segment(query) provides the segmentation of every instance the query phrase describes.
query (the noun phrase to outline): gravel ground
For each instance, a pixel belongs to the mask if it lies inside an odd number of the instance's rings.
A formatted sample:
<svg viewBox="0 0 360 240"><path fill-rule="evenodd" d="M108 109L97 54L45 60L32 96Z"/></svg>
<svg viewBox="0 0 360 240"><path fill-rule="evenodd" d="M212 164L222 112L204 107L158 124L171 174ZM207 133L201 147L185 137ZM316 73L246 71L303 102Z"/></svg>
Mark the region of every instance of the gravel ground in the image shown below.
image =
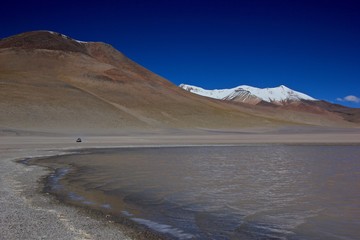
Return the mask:
<svg viewBox="0 0 360 240"><path fill-rule="evenodd" d="M19 149L1 149L0 156L0 233L1 231L0 239L4 239L8 240L13 239L131 239L125 232L129 230L121 229L120 225L109 221L97 219L84 212L84 210L62 204L60 204L52 197L41 192L41 185L38 180L49 172L45 169L34 166L27 166L11 161L14 159L21 159L29 156L46 155L43 151L27 149L26 151Z"/></svg>

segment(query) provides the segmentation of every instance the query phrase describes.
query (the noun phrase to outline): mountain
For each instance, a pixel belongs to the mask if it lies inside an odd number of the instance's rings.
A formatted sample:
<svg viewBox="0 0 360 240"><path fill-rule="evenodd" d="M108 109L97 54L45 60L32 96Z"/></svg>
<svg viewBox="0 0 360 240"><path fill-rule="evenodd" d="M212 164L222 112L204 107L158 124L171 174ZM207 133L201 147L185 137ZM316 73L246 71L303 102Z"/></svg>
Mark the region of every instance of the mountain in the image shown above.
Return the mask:
<svg viewBox="0 0 360 240"><path fill-rule="evenodd" d="M248 103L253 104L257 104L263 101L274 104L279 105L284 105L290 102L305 100L315 101L315 99L303 93L298 92L291 89L283 85L273 88L262 88L264 89L243 85L229 89L223 89L207 90L199 87L183 84L178 86L188 91L199 95L217 99Z"/></svg>
<svg viewBox="0 0 360 240"><path fill-rule="evenodd" d="M321 114L327 114L331 113L339 116L343 119L350 122L360 123L360 109L346 107L338 104L331 103L321 100L316 99L308 95L291 89L283 85L273 88L262 88L264 89L243 85L229 89L222 89L208 90L195 86L184 84L180 84L179 87L189 92L199 95L211 98L233 102L239 102L254 105L260 105L268 107L280 107L288 110Z"/></svg>
<svg viewBox="0 0 360 240"><path fill-rule="evenodd" d="M252 106L238 102L231 102L202 97L183 90L167 80L136 63L108 44L97 42L84 42L73 39L62 34L49 31L33 31L19 34L0 40L0 132L15 129L48 132L110 134L133 129L234 129L256 127L277 127L287 125L352 126L355 125L337 113L328 111L300 112L289 109L268 108L260 105Z"/></svg>

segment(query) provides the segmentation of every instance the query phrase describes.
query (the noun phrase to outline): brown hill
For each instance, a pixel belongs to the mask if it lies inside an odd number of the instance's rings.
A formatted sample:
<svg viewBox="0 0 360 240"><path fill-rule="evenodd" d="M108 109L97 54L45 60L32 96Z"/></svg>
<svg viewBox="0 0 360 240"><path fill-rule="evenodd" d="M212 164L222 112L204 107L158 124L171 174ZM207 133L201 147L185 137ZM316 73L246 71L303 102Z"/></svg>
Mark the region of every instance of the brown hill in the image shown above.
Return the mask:
<svg viewBox="0 0 360 240"><path fill-rule="evenodd" d="M358 108L351 108L337 104L333 104L325 101L320 100L322 101L303 101L303 105L304 104L313 108L314 109L320 109L336 114L340 116L345 120L350 122L359 123L360 123L360 109Z"/></svg>
<svg viewBox="0 0 360 240"><path fill-rule="evenodd" d="M259 102L258 105L289 110L295 111L302 112L312 113L322 115L336 115L342 119L349 122L354 123L360 123L360 108L352 108L344 106L337 104L330 103L326 101L322 100L317 100L313 101L307 100L302 100L300 101L292 101L284 102L283 105L278 105L270 103L264 102Z"/></svg>
<svg viewBox="0 0 360 240"><path fill-rule="evenodd" d="M13 128L31 130L43 130L57 132L111 132L125 129L204 128L222 128L272 127L295 124L306 124L328 126L354 126L335 113L331 112L321 113L317 112L311 113L242 104L235 104L222 101L209 99L186 92L165 79L155 74L129 59L109 45L103 43L87 42L79 42L61 34L45 31L35 31L21 34L0 40L0 128L5 129Z"/></svg>

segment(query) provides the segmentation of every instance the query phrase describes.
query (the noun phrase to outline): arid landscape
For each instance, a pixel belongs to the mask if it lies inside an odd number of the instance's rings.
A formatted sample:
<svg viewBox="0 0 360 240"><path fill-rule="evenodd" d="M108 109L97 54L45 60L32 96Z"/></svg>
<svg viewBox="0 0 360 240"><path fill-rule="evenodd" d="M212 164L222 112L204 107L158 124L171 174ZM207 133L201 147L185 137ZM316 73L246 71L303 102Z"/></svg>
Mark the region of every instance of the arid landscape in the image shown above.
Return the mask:
<svg viewBox="0 0 360 240"><path fill-rule="evenodd" d="M313 101L305 100L279 105L256 100L256 104L239 101L218 100L193 94L187 91L136 63L108 44L97 42L82 42L58 33L47 31L35 31L20 34L0 40L0 156L1 182L0 229L4 239L38 238L57 239L144 239L160 237L149 232L148 228L136 223L117 225L109 215L88 215L90 211L60 204L54 197L49 198L42 191L45 176L53 172L46 168L40 168L33 166L24 166L14 162L16 160L73 153L83 149L141 147L198 146L299 145L345 145L358 146L360 142L360 109L347 107L320 100ZM75 143L77 137L82 137L83 143ZM44 226L45 221L49 223L50 228Z"/></svg>
<svg viewBox="0 0 360 240"><path fill-rule="evenodd" d="M328 127L357 127L359 120L359 110L338 106L323 102L303 102L299 104L291 104L284 107L275 107L262 104L254 105L210 99L186 92L170 82L132 61L112 47L104 43L80 42L60 34L46 31L36 31L21 34L0 40L0 79L1 89L0 127L3 133L9 131L27 131L61 133L78 133L109 134L131 129L228 129L251 128L275 128L283 126L304 126L308 125Z"/></svg>

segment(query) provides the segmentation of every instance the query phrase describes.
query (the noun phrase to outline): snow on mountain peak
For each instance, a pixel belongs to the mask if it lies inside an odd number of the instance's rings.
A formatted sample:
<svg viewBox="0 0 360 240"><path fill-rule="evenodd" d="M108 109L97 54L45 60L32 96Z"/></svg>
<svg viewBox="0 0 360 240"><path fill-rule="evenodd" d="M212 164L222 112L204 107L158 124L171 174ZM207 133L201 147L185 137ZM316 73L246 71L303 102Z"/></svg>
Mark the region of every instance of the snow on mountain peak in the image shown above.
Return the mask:
<svg viewBox="0 0 360 240"><path fill-rule="evenodd" d="M46 31L53 35L61 36L62 38L75 41L79 43L87 43L87 42L74 39L63 34L54 32L52 31Z"/></svg>
<svg viewBox="0 0 360 240"><path fill-rule="evenodd" d="M229 89L223 89L207 90L199 87L183 84L178 86L190 92L200 95L212 98L226 100L231 100L244 102L248 102L257 103L263 101L280 104L283 102L290 101L311 100L317 100L303 93L295 91L283 85L278 86L280 87L268 88L258 88L250 86L244 85Z"/></svg>

